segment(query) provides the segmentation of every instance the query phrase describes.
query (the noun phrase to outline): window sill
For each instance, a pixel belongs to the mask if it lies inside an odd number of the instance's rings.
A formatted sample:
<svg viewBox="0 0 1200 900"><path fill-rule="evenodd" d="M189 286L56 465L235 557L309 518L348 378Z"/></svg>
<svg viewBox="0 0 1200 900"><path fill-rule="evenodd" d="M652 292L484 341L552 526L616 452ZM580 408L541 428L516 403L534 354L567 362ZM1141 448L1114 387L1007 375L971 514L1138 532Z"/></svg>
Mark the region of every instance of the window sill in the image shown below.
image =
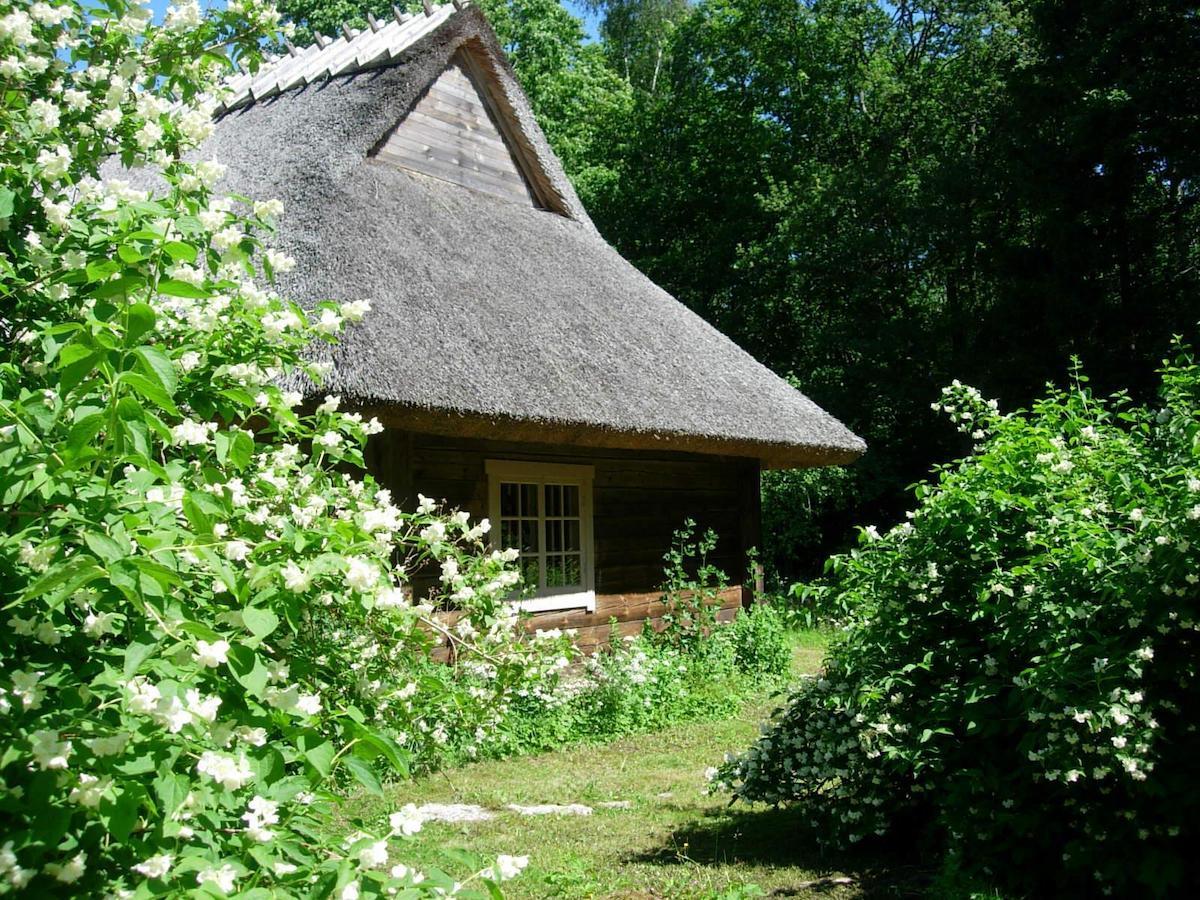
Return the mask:
<svg viewBox="0 0 1200 900"><path fill-rule="evenodd" d="M583 592L536 597L519 601L514 601L508 605L518 609L534 613L555 611L578 610L584 610L588 612L595 612L596 606L595 591L585 591Z"/></svg>

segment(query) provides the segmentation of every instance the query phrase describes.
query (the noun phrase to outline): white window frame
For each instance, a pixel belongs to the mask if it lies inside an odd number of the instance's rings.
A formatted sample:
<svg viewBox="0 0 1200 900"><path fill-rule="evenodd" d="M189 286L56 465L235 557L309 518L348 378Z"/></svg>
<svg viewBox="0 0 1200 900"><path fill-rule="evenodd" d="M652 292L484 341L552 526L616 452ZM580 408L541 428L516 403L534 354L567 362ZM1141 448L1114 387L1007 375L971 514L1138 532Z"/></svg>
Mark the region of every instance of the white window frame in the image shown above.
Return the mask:
<svg viewBox="0 0 1200 900"><path fill-rule="evenodd" d="M489 459L484 462L488 481L489 510L494 540L498 542L501 529L500 484L506 482L539 485L538 518L538 544L541 563L539 569L544 579L546 550L545 521L545 483L573 485L579 487L580 517L580 552L582 591L578 587L540 588L534 597L513 602L513 606L532 612L578 609L594 612L596 607L594 580L593 506L592 490L595 466Z"/></svg>

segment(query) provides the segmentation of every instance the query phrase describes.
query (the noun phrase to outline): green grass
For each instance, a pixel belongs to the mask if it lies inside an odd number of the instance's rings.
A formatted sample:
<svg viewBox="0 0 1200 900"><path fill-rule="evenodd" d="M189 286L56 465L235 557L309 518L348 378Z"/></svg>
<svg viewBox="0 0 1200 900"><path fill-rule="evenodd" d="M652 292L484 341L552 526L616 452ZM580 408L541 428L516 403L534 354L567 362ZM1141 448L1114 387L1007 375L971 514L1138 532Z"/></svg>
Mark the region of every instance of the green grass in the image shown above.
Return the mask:
<svg viewBox="0 0 1200 900"><path fill-rule="evenodd" d="M477 763L390 788L386 803L371 799L355 800L354 811L368 816L394 809L407 802L470 803L501 811L490 821L460 824L429 822L414 840L397 849L407 864L462 872L463 866L447 858L447 851L463 850L486 861L500 853L529 854L531 866L523 876L505 886L509 898L736 898L760 895L738 889L757 884L769 896L847 898L900 892L913 876L897 866L881 866L878 860L829 857L798 841L792 813L728 807L728 797L705 795L704 769L720 760L724 752L745 749L776 702L762 696L730 720L688 724L599 745L579 746L535 756ZM504 809L508 803L583 803L595 808L590 817L560 816L525 817ZM793 642L798 674L815 672L820 660L821 635L803 634ZM604 809L596 805L606 801L631 801L630 809Z"/></svg>

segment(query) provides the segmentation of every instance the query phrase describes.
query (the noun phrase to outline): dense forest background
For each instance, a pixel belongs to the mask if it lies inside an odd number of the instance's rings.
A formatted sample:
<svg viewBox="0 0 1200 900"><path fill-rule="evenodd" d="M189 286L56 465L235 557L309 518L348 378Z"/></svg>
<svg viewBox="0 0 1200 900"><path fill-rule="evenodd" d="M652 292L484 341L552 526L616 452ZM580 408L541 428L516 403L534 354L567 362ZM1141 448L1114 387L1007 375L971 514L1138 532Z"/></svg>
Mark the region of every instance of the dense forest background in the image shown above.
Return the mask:
<svg viewBox="0 0 1200 900"><path fill-rule="evenodd" d="M1009 408L1028 404L1049 381L1063 383L1077 355L1097 391L1127 390L1145 400L1173 334L1193 336L1200 313L1200 4L1167 0L943 0L892 3L870 0L586 0L581 4L598 22L597 41L557 0L482 0L543 125L600 230L631 262L863 436L871 447L864 460L848 468L769 473L764 479L765 561L783 582L815 573L827 554L850 540L854 524L898 522L911 500L908 486L964 447L930 405L953 378L974 384ZM280 7L300 28L298 39L391 12L389 0L282 0Z"/></svg>

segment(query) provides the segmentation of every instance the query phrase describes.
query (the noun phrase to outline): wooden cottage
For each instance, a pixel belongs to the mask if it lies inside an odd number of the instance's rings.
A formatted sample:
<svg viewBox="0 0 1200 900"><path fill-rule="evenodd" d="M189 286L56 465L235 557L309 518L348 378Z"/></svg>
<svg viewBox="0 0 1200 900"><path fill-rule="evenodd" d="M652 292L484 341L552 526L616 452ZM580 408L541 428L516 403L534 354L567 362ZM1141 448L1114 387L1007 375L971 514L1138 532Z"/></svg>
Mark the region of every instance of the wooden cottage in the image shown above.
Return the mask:
<svg viewBox="0 0 1200 900"><path fill-rule="evenodd" d="M686 516L721 535L716 561L737 582L746 570L746 551L758 543L760 469L848 463L865 450L858 437L637 271L599 236L541 132L487 21L472 7L445 4L297 50L236 86L204 151L229 165L224 190L285 202L279 243L298 260L283 286L298 299L370 299L373 310L328 353L333 372L322 389L390 426L369 447L369 466L403 504L420 492L491 520L498 544L519 547L539 627L576 626L584 646L606 639L613 616L629 634L657 612L663 553ZM743 594L734 588L725 600L730 616Z"/></svg>

